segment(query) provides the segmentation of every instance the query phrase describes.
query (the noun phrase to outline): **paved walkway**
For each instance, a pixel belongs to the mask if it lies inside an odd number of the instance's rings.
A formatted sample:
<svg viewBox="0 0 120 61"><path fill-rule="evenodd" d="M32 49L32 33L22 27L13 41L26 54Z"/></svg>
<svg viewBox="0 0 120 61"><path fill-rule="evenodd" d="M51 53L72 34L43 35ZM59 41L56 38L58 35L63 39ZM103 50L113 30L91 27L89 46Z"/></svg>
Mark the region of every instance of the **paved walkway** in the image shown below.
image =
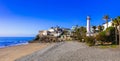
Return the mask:
<svg viewBox="0 0 120 61"><path fill-rule="evenodd" d="M43 50L39 51L36 52L32 54L21 58L15 61L120 61L120 51L113 51L106 49L102 49L91 47L89 47L81 43L77 42L61 42L63 43L58 43L50 46Z"/></svg>

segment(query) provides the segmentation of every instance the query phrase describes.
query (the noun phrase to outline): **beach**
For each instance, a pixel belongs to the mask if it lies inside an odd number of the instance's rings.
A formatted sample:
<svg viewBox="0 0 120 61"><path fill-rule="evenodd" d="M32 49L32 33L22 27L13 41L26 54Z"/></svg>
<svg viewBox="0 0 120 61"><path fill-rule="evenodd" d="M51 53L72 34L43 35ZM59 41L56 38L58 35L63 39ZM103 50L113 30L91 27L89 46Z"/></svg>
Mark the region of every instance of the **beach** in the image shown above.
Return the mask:
<svg viewBox="0 0 120 61"><path fill-rule="evenodd" d="M15 46L11 47L1 48L0 51L0 61L14 61L14 60L27 55L31 54L36 51L40 50L48 46L50 44L48 43L29 43L31 44L23 45Z"/></svg>
<svg viewBox="0 0 120 61"><path fill-rule="evenodd" d="M67 42L61 42L53 44L52 44L44 49L41 50L33 53L33 54L28 55L18 59L15 61L120 61L120 51L117 47L117 51L116 49L112 50L114 49L103 49L94 47L90 47L88 46L84 43L82 43L74 41L69 41Z"/></svg>

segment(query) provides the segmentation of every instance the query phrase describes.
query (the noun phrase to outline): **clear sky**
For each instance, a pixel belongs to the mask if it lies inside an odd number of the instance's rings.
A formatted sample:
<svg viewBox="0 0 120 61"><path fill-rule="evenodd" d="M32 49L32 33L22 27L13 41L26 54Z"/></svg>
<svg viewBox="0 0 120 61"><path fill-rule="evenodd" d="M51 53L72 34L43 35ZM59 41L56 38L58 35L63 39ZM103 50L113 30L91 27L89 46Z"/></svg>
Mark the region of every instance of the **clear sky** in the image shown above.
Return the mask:
<svg viewBox="0 0 120 61"><path fill-rule="evenodd" d="M91 16L91 25L100 25L105 22L102 18L104 14L105 15L107 14L112 18L113 18L120 15L120 0L0 0L0 36L35 36L38 32L40 30L44 30L50 28L51 26L55 26L58 25L62 27L66 27L69 28L73 26L74 25L86 26L86 16L89 15Z"/></svg>

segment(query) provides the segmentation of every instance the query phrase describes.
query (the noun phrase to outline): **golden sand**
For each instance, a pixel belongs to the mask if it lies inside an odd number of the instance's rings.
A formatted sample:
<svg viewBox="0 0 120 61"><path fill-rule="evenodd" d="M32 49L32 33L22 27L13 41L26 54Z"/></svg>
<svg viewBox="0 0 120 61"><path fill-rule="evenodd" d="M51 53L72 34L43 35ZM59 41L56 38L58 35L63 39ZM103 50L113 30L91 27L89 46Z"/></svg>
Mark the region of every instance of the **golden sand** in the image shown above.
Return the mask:
<svg viewBox="0 0 120 61"><path fill-rule="evenodd" d="M48 46L50 44L40 43L30 43L32 44L23 45L10 47L0 49L0 61L14 61L14 60L23 56L25 56L39 50L43 48Z"/></svg>

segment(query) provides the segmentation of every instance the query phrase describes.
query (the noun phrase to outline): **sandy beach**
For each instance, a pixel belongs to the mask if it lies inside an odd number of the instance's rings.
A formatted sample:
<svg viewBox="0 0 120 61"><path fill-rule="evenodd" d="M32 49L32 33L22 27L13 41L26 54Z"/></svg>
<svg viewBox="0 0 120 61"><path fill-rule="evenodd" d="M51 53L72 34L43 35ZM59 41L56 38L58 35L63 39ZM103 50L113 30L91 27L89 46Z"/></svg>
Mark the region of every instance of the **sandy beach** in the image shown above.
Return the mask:
<svg viewBox="0 0 120 61"><path fill-rule="evenodd" d="M29 43L31 44L23 45L15 46L11 47L1 48L0 51L0 61L14 61L14 60L23 56L25 56L39 50L48 46L50 44L40 43Z"/></svg>
<svg viewBox="0 0 120 61"><path fill-rule="evenodd" d="M90 47L88 46L84 43L82 43L74 41L69 41L67 42L63 42L57 43L53 45L54 44L50 44L54 46L51 47L51 46L46 47L49 48L49 47L51 48L47 50L47 51L43 49L42 50L29 55L21 58L15 61L120 61L120 50L114 51L110 49L102 49L94 47ZM41 54L41 51L45 51L45 53Z"/></svg>

